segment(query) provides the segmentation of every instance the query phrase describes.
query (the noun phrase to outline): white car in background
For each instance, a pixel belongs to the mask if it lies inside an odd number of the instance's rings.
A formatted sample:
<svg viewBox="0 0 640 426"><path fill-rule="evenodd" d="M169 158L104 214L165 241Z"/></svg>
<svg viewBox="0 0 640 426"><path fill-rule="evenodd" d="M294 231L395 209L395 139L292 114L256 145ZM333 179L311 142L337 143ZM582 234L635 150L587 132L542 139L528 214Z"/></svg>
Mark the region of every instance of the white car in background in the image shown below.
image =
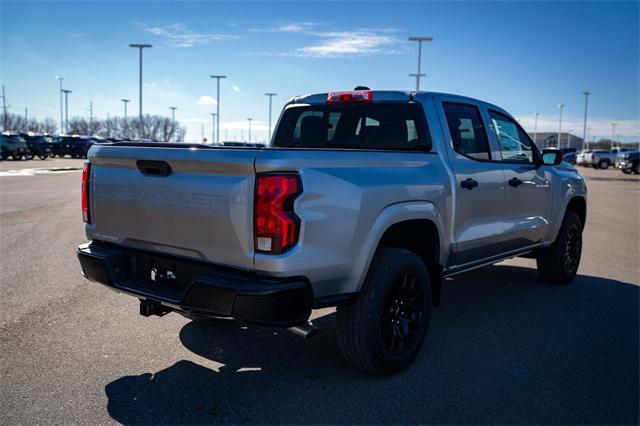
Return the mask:
<svg viewBox="0 0 640 426"><path fill-rule="evenodd" d="M590 150L582 150L577 154L576 161L576 165L586 166L588 165L587 161L587 157L591 155L592 151Z"/></svg>

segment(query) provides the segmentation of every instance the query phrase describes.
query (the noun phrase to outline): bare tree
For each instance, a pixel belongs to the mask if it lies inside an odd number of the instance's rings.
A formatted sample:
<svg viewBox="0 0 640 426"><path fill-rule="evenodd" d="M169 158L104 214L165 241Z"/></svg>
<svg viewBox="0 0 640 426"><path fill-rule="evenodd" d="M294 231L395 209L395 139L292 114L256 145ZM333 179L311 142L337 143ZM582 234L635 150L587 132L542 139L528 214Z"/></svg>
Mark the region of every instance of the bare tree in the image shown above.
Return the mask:
<svg viewBox="0 0 640 426"><path fill-rule="evenodd" d="M57 126L55 121L51 118L47 118L43 120L39 120L34 118L25 119L25 117L21 115L8 113L6 117L6 122L4 128L5 131L16 132L20 132L53 133L57 132Z"/></svg>
<svg viewBox="0 0 640 426"><path fill-rule="evenodd" d="M120 117L112 117L105 120L95 119L91 121L82 117L74 117L69 120L68 127L68 133L109 138L128 139L146 139L163 142L183 142L186 132L186 128L168 118L155 115L146 115L143 120L144 126L142 133L140 131L139 119L135 118L124 119ZM5 130L16 132L33 132L54 134L57 130L56 121L50 118L40 120L33 118L26 120L22 115L14 114L7 114L6 126Z"/></svg>

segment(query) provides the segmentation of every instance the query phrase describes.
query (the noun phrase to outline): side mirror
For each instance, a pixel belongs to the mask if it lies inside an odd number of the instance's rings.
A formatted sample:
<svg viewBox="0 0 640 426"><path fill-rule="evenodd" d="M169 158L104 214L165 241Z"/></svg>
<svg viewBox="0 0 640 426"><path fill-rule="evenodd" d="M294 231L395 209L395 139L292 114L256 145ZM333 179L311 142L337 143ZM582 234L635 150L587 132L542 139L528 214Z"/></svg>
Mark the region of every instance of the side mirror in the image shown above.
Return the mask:
<svg viewBox="0 0 640 426"><path fill-rule="evenodd" d="M561 163L563 158L562 154L559 149L551 148L544 148L542 154L542 163L545 165L557 165Z"/></svg>

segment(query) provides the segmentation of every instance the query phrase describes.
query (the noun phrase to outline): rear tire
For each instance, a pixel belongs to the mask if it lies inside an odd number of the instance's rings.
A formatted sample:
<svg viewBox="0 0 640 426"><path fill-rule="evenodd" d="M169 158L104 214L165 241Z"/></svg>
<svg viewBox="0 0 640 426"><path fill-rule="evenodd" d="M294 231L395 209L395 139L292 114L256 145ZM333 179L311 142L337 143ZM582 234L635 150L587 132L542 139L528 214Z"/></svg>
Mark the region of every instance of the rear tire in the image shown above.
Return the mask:
<svg viewBox="0 0 640 426"><path fill-rule="evenodd" d="M537 267L539 275L543 280L551 284L560 285L566 284L572 281L576 276L581 256L583 225L578 215L572 211L568 211L566 214L556 240L550 247L540 250L537 255Z"/></svg>
<svg viewBox="0 0 640 426"><path fill-rule="evenodd" d="M598 168L605 170L610 166L609 161L605 160L601 160L598 164Z"/></svg>
<svg viewBox="0 0 640 426"><path fill-rule="evenodd" d="M357 368L374 374L383 375L396 373L409 366L422 348L430 320L431 306L431 290L429 278L425 264L419 256L409 250L390 248L382 248L377 250L367 275L362 291L355 303L337 307L337 338L340 351L348 362Z"/></svg>

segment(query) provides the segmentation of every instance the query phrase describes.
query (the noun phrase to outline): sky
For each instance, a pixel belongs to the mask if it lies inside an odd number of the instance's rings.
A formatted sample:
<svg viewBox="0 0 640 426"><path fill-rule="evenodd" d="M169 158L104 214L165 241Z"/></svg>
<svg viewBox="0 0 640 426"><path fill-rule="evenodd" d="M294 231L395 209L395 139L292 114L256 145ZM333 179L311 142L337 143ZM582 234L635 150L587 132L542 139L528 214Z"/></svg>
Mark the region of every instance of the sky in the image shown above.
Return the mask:
<svg viewBox="0 0 640 426"><path fill-rule="evenodd" d="M0 2L0 81L5 86L10 112L23 114L26 106L30 116L59 118L59 97L57 75L65 76L64 85L69 91L69 116L87 116L90 101L97 118L124 114L121 98L129 98L129 117L138 113L138 51L129 47L130 43L150 43L154 47L144 51L144 113L170 116L170 106L177 106L176 119L187 127L187 141L200 141L203 134L210 139L212 114L218 101L212 74L228 75L220 84L221 140L247 140L248 118L252 118L253 141L267 141L268 92L278 93L273 99L273 123L286 101L295 95L350 89L360 84L379 90L414 90L416 80L407 75L417 70L417 44L406 39L410 36L431 36L434 40L423 45L421 89L465 95L500 105L517 118L529 132L533 130L534 115L539 112L538 131L558 131L559 102L564 104L563 129L582 137L585 90L593 93L589 100L589 134L593 137L612 137L611 121L617 123L616 134L626 141L640 140L639 2L524 2L514 1L492 2L151 2Z"/></svg>

